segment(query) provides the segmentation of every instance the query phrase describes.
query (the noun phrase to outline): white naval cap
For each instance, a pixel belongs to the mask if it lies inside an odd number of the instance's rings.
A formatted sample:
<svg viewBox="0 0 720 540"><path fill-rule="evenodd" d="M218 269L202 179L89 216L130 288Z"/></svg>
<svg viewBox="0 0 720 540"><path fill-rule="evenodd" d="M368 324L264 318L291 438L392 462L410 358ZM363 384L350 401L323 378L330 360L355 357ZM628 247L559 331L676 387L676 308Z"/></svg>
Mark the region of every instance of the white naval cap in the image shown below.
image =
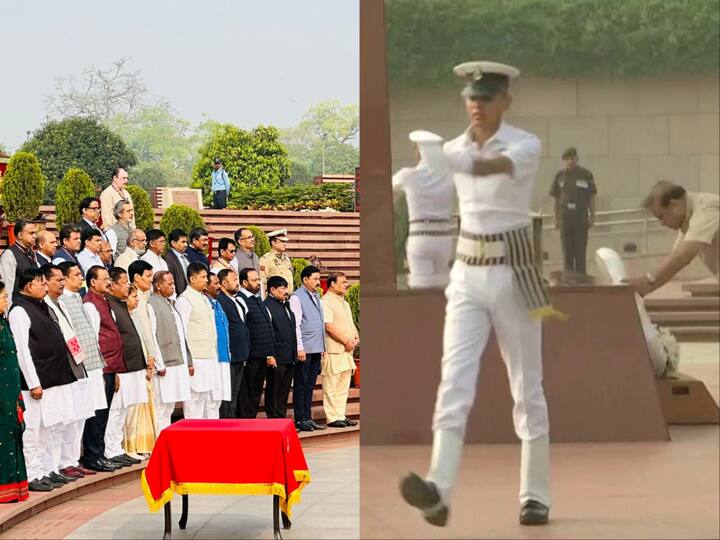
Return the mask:
<svg viewBox="0 0 720 540"><path fill-rule="evenodd" d="M269 240L271 241L274 239L276 239L287 242L289 239L287 235L287 228L282 228L284 229L280 229L272 231L267 234Z"/></svg>
<svg viewBox="0 0 720 540"><path fill-rule="evenodd" d="M409 135L410 142L411 141L418 144L429 143L441 143L445 140L441 136L429 131L423 130L414 130Z"/></svg>
<svg viewBox="0 0 720 540"><path fill-rule="evenodd" d="M465 79L467 84L462 93L463 96L471 98L480 97L490 97L505 91L509 85L509 80L520 75L520 71L515 67L505 64L489 61L472 61L460 64L454 67L453 71L456 75Z"/></svg>

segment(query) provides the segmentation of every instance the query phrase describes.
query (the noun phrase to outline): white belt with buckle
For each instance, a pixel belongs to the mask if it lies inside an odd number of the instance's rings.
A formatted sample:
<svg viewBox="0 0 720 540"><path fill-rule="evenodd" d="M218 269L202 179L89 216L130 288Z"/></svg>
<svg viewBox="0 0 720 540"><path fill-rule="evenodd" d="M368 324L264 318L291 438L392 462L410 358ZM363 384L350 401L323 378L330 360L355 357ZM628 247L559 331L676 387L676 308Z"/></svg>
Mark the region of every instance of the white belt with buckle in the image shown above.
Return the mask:
<svg viewBox="0 0 720 540"><path fill-rule="evenodd" d="M567 208L571 210L575 210L576 208L576 203L567 203Z"/></svg>
<svg viewBox="0 0 720 540"><path fill-rule="evenodd" d="M506 256L505 244L502 241L488 242L460 237L459 236L457 244L457 252L465 256L489 259L490 258L498 258Z"/></svg>

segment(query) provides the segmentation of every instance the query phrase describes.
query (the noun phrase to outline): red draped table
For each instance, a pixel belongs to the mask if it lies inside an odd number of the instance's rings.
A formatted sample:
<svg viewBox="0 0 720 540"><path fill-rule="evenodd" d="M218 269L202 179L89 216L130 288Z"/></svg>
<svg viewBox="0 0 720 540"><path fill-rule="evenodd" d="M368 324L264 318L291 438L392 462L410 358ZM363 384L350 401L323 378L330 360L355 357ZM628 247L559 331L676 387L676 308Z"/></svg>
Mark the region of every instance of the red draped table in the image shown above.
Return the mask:
<svg viewBox="0 0 720 540"><path fill-rule="evenodd" d="M280 510L284 527L290 528L291 507L300 501L301 490L310 482L310 475L300 443L292 421L288 419L246 420L181 420L164 429L157 440L146 469L142 473L141 482L144 495L151 511L155 512L165 506L165 539L170 537L170 503L174 492L183 496L183 511L179 527L184 530L187 520L189 494L268 495L273 495L273 523L276 538L281 538L279 526Z"/></svg>

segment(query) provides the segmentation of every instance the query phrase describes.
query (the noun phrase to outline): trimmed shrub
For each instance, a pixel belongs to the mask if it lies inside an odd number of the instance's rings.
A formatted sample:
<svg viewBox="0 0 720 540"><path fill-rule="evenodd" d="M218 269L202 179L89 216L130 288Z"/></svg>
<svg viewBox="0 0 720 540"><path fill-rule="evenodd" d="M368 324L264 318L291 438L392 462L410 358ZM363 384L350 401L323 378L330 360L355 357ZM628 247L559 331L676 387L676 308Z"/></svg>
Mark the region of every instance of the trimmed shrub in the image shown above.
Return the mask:
<svg viewBox="0 0 720 540"><path fill-rule="evenodd" d="M246 226L251 231L255 238L255 244L254 251L258 257L262 257L265 254L271 250L270 242L266 234L263 230L256 226Z"/></svg>
<svg viewBox="0 0 720 540"><path fill-rule="evenodd" d="M6 214L6 218L11 224L21 219L32 220L38 217L40 206L43 200L45 190L46 180L42 172L39 161L33 153L20 151L14 154L9 161L7 169L0 186L0 195Z"/></svg>
<svg viewBox="0 0 720 540"><path fill-rule="evenodd" d="M354 323L358 329L359 332L360 328L360 283L356 283L348 288L345 298L350 305ZM360 347L357 347L354 352L354 358L360 358Z"/></svg>
<svg viewBox="0 0 720 540"><path fill-rule="evenodd" d="M96 196L95 187L90 177L86 172L79 168L69 168L57 187L55 199L57 228L59 229L64 225L71 223L78 223L81 219L81 215L79 209L79 205L82 200L87 197L92 197Z"/></svg>
<svg viewBox="0 0 720 540"><path fill-rule="evenodd" d="M130 195L133 202L136 226L141 229L146 230L152 228L154 224L154 212L148 193L140 186L132 184L128 184L126 188Z"/></svg>
<svg viewBox="0 0 720 540"><path fill-rule="evenodd" d="M406 242L409 232L409 220L407 204L404 192L398 195L394 203L394 232L395 266L396 274L402 274L405 270L406 246Z"/></svg>
<svg viewBox="0 0 720 540"><path fill-rule="evenodd" d="M188 233L195 227L205 227L205 224L198 211L186 205L180 204L174 204L165 210L160 222L159 228L168 236L173 229L180 229ZM166 244L169 246L169 242Z"/></svg>
<svg viewBox="0 0 720 540"><path fill-rule="evenodd" d="M293 271L294 290L298 290L302 285L301 273L304 268L310 264L306 259L302 258L293 258L291 259Z"/></svg>
<svg viewBox="0 0 720 540"><path fill-rule="evenodd" d="M261 187L251 187L242 185L232 190L228 208L246 210L282 210L287 211L332 209L343 212L353 211L355 195L353 186L348 184L325 184L321 185L295 185L275 188Z"/></svg>

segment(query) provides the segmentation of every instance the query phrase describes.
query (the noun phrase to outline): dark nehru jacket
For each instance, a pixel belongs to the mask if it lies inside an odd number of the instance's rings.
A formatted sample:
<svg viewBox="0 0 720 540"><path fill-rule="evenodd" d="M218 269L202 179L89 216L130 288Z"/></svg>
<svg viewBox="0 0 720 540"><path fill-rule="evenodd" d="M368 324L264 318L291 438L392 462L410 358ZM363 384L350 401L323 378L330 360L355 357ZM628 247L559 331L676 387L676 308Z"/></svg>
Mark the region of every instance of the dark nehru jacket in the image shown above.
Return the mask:
<svg viewBox="0 0 720 540"><path fill-rule="evenodd" d="M43 300L37 300L21 294L15 294L11 309L23 308L30 319L29 340L29 349L42 389L73 383L76 379L71 370L68 361L68 353L62 333L58 324L51 319L48 307ZM21 371L21 387L24 391L29 389Z"/></svg>
<svg viewBox="0 0 720 540"><path fill-rule="evenodd" d="M294 315L289 308L287 303L278 301L275 297L268 296L264 303L272 315L272 325L274 330L275 344L275 358L279 364L293 364L297 355L297 343L295 319Z"/></svg>
<svg viewBox="0 0 720 540"><path fill-rule="evenodd" d="M123 343L125 364L127 368L127 372L133 372L146 369L146 364L145 357L143 352L141 339L132 320L128 309L126 303L111 295L108 298L110 308L115 318Z"/></svg>
<svg viewBox="0 0 720 540"><path fill-rule="evenodd" d="M245 312L245 307L237 300L229 296L223 292L219 292L217 299L226 314L229 324L231 359L231 364L238 364L242 363L248 359L250 351L250 338L248 329L245 323L241 317L238 310Z"/></svg>

